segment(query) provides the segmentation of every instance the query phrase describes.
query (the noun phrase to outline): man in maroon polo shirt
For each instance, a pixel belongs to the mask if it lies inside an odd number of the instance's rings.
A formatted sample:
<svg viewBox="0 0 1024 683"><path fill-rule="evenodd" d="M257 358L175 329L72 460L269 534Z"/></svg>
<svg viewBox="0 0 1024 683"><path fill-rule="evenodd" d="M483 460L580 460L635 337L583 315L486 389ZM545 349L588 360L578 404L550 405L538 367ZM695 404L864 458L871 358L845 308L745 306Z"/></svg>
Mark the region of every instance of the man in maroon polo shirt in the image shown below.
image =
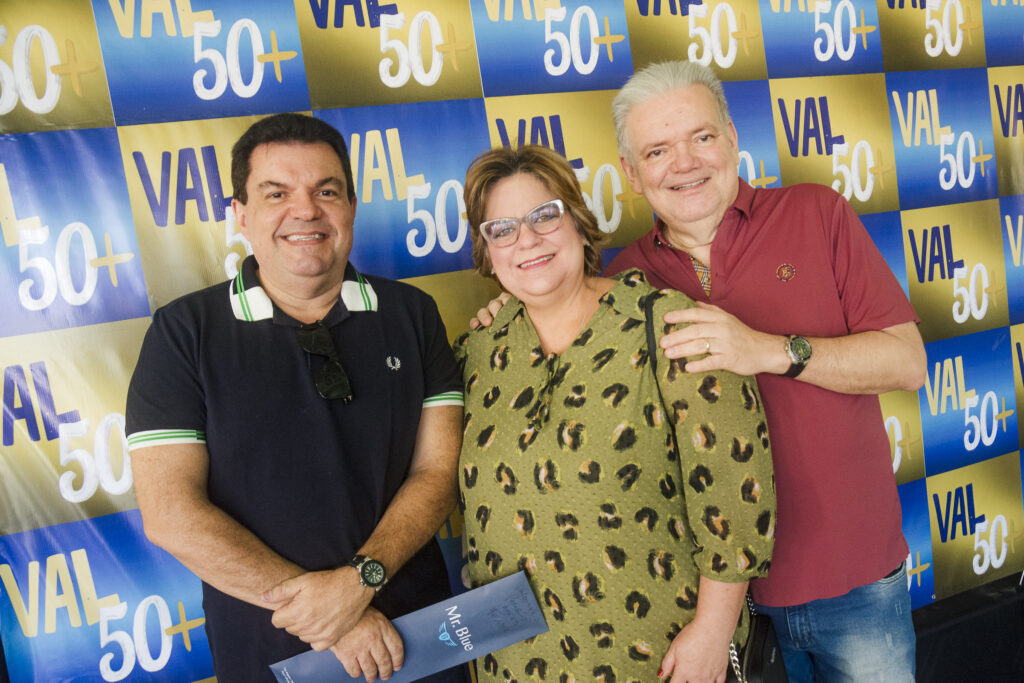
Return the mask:
<svg viewBox="0 0 1024 683"><path fill-rule="evenodd" d="M765 404L774 457L778 502L777 537L770 574L750 584L754 599L774 620L791 680L913 680L915 643L904 563L909 550L902 534L899 502L877 393L919 389L925 378L925 354L913 308L849 204L828 187L808 184L758 191L737 177L738 145L720 82L709 69L687 61L653 65L634 75L615 98L613 112L623 168L634 190L644 195L659 217L653 230L620 252L606 271L642 267L653 285L681 290L699 302L698 308L666 314L666 322L693 324L660 340L669 357L705 356L686 365L694 371L721 369L756 376Z"/></svg>

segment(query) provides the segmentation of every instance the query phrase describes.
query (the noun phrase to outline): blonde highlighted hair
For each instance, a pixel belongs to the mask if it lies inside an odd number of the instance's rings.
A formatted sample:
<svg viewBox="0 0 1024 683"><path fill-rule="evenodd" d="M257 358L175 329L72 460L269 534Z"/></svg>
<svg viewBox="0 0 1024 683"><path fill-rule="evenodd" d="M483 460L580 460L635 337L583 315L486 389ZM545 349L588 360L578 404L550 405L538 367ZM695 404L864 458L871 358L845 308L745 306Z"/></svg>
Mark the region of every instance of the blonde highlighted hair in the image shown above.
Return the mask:
<svg viewBox="0 0 1024 683"><path fill-rule="evenodd" d="M683 61L668 61L651 64L633 75L620 90L615 97L612 104L612 115L620 155L632 163L634 159L626 125L627 117L634 108L666 93L694 85L702 85L710 91L716 102L722 123L726 124L731 120L721 81L710 68L695 62Z"/></svg>

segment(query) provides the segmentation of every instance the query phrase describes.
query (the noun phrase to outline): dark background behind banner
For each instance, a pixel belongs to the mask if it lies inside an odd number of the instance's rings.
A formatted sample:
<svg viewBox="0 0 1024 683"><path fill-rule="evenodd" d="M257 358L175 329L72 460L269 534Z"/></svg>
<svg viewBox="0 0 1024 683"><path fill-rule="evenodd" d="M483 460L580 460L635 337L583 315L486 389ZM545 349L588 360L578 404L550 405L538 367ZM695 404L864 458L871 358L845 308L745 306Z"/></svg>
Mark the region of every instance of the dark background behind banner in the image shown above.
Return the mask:
<svg viewBox="0 0 1024 683"><path fill-rule="evenodd" d="M655 60L690 58L708 64L721 76L740 138L740 175L759 188L817 181L848 197L920 315L928 354L928 381L921 390L881 396L909 545L910 590L915 609L1024 570L1020 403L1024 397L1024 4L1001 0L830 0L627 1L489 0L454 1L296 0L292 4L226 0L7 0L0 8L0 348L3 410L0 473L0 680L142 680L197 681L212 677L197 579L142 535L123 436L125 391L152 311L182 294L231 277L248 248L230 213L230 145L257 117L281 111L308 111L340 128L350 146L358 205L353 262L364 271L409 281L434 295L452 337L497 289L473 273L461 185L469 161L484 147L532 142L550 146L570 159L613 252L652 227L651 207L630 189L619 167L609 109L615 90L636 70ZM461 519L456 514L439 533L455 585L459 585Z"/></svg>

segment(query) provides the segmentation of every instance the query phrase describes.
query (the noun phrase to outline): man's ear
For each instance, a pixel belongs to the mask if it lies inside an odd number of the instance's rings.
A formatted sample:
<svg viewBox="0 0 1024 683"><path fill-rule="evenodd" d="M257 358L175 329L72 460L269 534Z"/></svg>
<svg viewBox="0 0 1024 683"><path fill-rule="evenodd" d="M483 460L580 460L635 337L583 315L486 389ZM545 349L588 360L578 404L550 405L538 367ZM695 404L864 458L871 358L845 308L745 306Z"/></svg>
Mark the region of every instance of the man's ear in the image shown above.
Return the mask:
<svg viewBox="0 0 1024 683"><path fill-rule="evenodd" d="M641 184L639 182L638 174L635 168L626 157L620 155L619 159L620 165L628 180L634 192L638 194L642 194Z"/></svg>
<svg viewBox="0 0 1024 683"><path fill-rule="evenodd" d="M236 199L232 197L231 206L232 210L235 216L236 226L243 236L247 239L249 239L247 232L247 217L245 211L246 206Z"/></svg>
<svg viewBox="0 0 1024 683"><path fill-rule="evenodd" d="M738 154L739 153L738 140L738 135L736 129L732 120L730 120L728 124L728 136L734 151Z"/></svg>

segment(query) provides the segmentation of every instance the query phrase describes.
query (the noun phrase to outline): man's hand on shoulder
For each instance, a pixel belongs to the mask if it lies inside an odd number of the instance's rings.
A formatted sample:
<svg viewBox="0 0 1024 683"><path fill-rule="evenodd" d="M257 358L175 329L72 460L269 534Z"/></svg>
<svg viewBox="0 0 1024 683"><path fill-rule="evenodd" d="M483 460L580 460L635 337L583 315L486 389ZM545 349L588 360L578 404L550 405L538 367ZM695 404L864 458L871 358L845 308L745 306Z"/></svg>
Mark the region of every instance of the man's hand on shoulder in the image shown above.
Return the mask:
<svg viewBox="0 0 1024 683"><path fill-rule="evenodd" d="M786 357L783 337L760 332L751 328L719 307L698 301L696 307L666 313L664 319L666 323L686 325L682 328L663 336L659 343L668 359L687 358L686 370L691 373L722 369L741 375L753 375L761 372L782 373L788 369L790 360Z"/></svg>
<svg viewBox="0 0 1024 683"><path fill-rule="evenodd" d="M283 582L267 591L262 597L273 611L272 624L309 643L314 650L321 651L331 648L356 625L367 608L374 594L374 589L360 585L356 569L349 567L328 571L309 572Z"/></svg>
<svg viewBox="0 0 1024 683"><path fill-rule="evenodd" d="M853 394L877 394L898 390L915 391L924 383L926 375L926 355L917 324L911 321L875 330L861 331L834 337L807 337L813 348L813 358L795 380L840 393ZM741 375L768 373L779 375L786 373L792 362L786 348L786 337L762 332L750 328L734 316L715 306L698 302L697 307L665 313L665 323L687 325L662 337L659 343L668 358L687 358L686 372L701 372L722 369Z"/></svg>
<svg viewBox="0 0 1024 683"><path fill-rule="evenodd" d="M348 674L354 678L364 675L369 683L373 681L379 676L382 680L388 679L393 673L401 668L404 662L404 647L400 636L388 619L374 608L368 607L356 625L337 642L331 649L343 666Z"/></svg>
<svg viewBox="0 0 1024 683"><path fill-rule="evenodd" d="M492 323L494 318L511 296L508 292L502 292L499 296L489 302L487 307L479 309L475 317L470 322L470 329L476 329L480 327L489 327Z"/></svg>

